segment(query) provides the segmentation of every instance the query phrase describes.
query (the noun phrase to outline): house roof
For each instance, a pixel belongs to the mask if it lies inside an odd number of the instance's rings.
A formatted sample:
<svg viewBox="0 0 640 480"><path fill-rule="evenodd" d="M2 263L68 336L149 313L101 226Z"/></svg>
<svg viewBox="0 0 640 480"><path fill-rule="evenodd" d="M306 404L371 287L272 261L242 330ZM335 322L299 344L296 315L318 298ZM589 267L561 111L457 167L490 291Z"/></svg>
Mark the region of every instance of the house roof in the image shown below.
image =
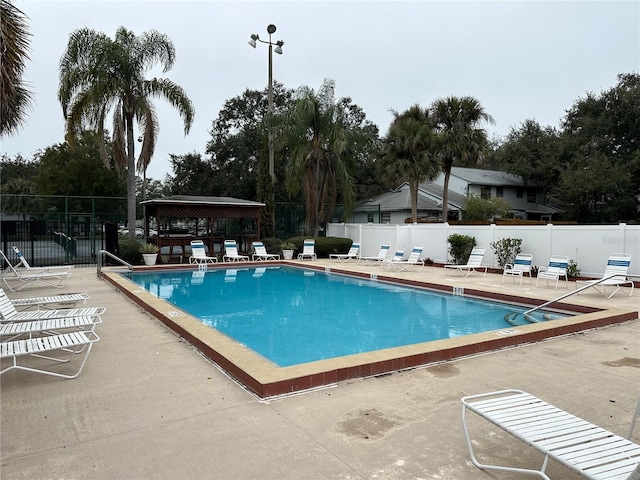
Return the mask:
<svg viewBox="0 0 640 480"><path fill-rule="evenodd" d="M482 185L505 186L525 186L522 178L516 175L504 172L491 170L483 170L471 168L457 167L451 167L451 174L463 179L470 184Z"/></svg>
<svg viewBox="0 0 640 480"><path fill-rule="evenodd" d="M375 207L376 210L385 211L411 211L411 202L409 186L405 183L392 191L386 192L366 201L359 202L356 206L355 211L368 211ZM442 211L442 187L425 184L419 186L418 195L418 210L423 211ZM449 206L449 210L454 211L459 209L465 196L458 194L453 195L450 191Z"/></svg>

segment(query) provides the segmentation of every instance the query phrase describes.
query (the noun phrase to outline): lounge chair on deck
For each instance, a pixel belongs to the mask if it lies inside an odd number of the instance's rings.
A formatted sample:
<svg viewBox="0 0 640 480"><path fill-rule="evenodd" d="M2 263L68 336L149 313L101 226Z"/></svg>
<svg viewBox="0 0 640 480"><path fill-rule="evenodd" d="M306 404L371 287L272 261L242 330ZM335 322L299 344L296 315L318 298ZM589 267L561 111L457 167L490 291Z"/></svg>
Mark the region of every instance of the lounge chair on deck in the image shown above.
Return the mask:
<svg viewBox="0 0 640 480"><path fill-rule="evenodd" d="M73 265L60 265L37 267L32 267L28 262L17 246L13 245L12 248L14 252L17 256L19 260L19 262L16 266L22 265L25 269L30 270L41 270L45 271L58 270L69 270L75 266Z"/></svg>
<svg viewBox="0 0 640 480"><path fill-rule="evenodd" d="M640 462L640 445L637 444L551 405L528 393L518 390L505 390L462 397L462 420L465 438L473 464L482 469L525 473L549 480L545 472L548 461L551 458L584 477L592 480L637 479L638 470L637 466ZM472 441L470 437L466 416L467 410L475 413L539 451L545 456L542 466L539 470L483 464L479 462L474 453Z"/></svg>
<svg viewBox="0 0 640 480"><path fill-rule="evenodd" d="M376 256L360 256L358 261L362 261L369 265L375 264L384 261L387 257L389 253L390 249L390 244L382 244L379 251Z"/></svg>
<svg viewBox="0 0 640 480"><path fill-rule="evenodd" d="M252 256L253 261L272 260L279 260L281 255L277 254L271 254L267 252L265 245L262 242L256 241L252 243L254 252Z"/></svg>
<svg viewBox="0 0 640 480"><path fill-rule="evenodd" d="M627 277L631 259L631 255L623 253L616 253L610 255L604 272L601 279L608 279L603 281L596 280L588 281L576 281L576 287L590 285L598 291L605 294L610 299L616 292L620 291L628 296L632 295L634 288L634 282ZM606 287L615 287L613 291L607 295ZM629 286L630 290L628 293L620 288L624 286ZM580 295L583 291L577 293Z"/></svg>
<svg viewBox="0 0 640 480"><path fill-rule="evenodd" d="M10 341L0 343L0 359L12 359L12 364L0 371L0 375L12 369L24 370L69 379L76 378L82 371L93 345L99 338L94 331L77 331L75 332ZM38 368L18 364L18 359L25 356L32 356L58 363L65 363L70 361L74 354L84 351L84 356L79 367L75 373L69 374L60 373L46 369L42 367ZM51 357L47 355L56 351L68 352L68 358Z"/></svg>
<svg viewBox="0 0 640 480"><path fill-rule="evenodd" d="M239 254L238 251L237 245L235 240L224 240L224 247L225 253L223 256L223 262L238 262L249 261L249 256Z"/></svg>
<svg viewBox="0 0 640 480"><path fill-rule="evenodd" d="M487 272L487 266L482 264L486 248L482 247L474 247L471 252L468 260L466 264L450 264L444 265L446 276L448 271L452 269L461 272L465 278L473 272L480 273L480 270L483 270L482 276L485 276Z"/></svg>
<svg viewBox="0 0 640 480"><path fill-rule="evenodd" d="M308 258L314 261L318 258L315 252L315 239L305 239L303 243L303 250L298 256L298 260L302 260Z"/></svg>
<svg viewBox="0 0 640 480"><path fill-rule="evenodd" d="M218 258L214 256L207 256L206 249L203 240L194 240L190 242L192 254L189 258L189 264L199 264L216 263L218 262Z"/></svg>
<svg viewBox="0 0 640 480"><path fill-rule="evenodd" d="M527 274L529 275L530 283L532 283L531 271L532 263L532 254L519 253L521 254L517 254L513 264L506 264L504 268L503 274L502 283L504 283L505 278L509 276L513 278L518 277L520 278L520 286L522 283L523 275Z"/></svg>
<svg viewBox="0 0 640 480"><path fill-rule="evenodd" d="M541 266L538 271L536 283L536 287L538 286L538 282L542 279L546 280L547 286L549 285L549 280L555 281L555 287L557 290L560 277L564 277L566 288L568 288L568 282L567 271L569 258L565 256L552 256L547 267Z"/></svg>
<svg viewBox="0 0 640 480"><path fill-rule="evenodd" d="M420 271L424 266L424 261L420 258L422 254L424 247L420 245L414 247L411 252L408 258L405 261L402 256L397 260L392 259L388 264L388 268L397 271L403 271L409 269L414 265L420 265Z"/></svg>
<svg viewBox="0 0 640 480"><path fill-rule="evenodd" d="M66 269L56 269L52 270L17 268L11 264L4 253L0 249L0 256L8 265L7 270L1 272L2 279L10 290L15 292L36 284L40 284L58 288L62 288L70 275L70 271ZM11 281L19 282L12 286Z"/></svg>
<svg viewBox="0 0 640 480"><path fill-rule="evenodd" d="M360 242L353 242L347 254L330 254L329 256L330 260L337 260L342 262L346 262L350 260L358 260L359 256L360 246Z"/></svg>
<svg viewBox="0 0 640 480"><path fill-rule="evenodd" d="M90 297L86 294L82 293L74 293L70 294L64 294L51 296L19 298L17 299L11 299L11 302L16 309L28 309L32 307L35 307L39 309L55 309L64 306L74 307L79 304L85 304Z"/></svg>
<svg viewBox="0 0 640 480"><path fill-rule="evenodd" d="M38 320L57 318L65 318L83 316L100 316L106 311L106 307L92 307L52 310L31 310L18 312L2 288L0 288L0 322L14 322Z"/></svg>

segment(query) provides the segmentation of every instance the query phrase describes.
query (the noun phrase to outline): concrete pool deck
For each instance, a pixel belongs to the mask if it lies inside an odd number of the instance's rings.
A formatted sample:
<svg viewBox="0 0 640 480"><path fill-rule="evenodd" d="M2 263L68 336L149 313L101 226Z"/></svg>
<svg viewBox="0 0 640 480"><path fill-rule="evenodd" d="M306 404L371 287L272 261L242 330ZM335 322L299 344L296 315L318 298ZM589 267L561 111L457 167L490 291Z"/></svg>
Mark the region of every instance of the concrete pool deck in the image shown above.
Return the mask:
<svg viewBox="0 0 640 480"><path fill-rule="evenodd" d="M342 381L336 386L263 401L245 390L167 328L96 275L95 268L75 268L63 292L85 292L92 296L87 305L107 306L102 324L95 329L102 339L94 347L82 374L75 380L64 380L16 370L0 376L0 478L5 479L65 478L120 479L136 478L295 479L512 479L514 474L479 471L470 462L460 423L460 396L507 388L519 388L624 437L640 391L640 320L521 346L374 377ZM507 283L501 286L502 275L445 276L442 268L427 267L421 272L402 272L393 275L411 280L421 278L447 285L511 293L549 300L566 290ZM523 466L539 466L542 457L506 433L479 420L472 423L483 459ZM638 292L633 297L617 294L609 300L594 292L570 298L575 304L639 311ZM578 480L578 476L552 461L547 470L552 479ZM12 297L49 294L50 288L32 288ZM354 270L371 271L379 267L353 266ZM316 266L336 264L320 259ZM640 424L632 437L640 439Z"/></svg>

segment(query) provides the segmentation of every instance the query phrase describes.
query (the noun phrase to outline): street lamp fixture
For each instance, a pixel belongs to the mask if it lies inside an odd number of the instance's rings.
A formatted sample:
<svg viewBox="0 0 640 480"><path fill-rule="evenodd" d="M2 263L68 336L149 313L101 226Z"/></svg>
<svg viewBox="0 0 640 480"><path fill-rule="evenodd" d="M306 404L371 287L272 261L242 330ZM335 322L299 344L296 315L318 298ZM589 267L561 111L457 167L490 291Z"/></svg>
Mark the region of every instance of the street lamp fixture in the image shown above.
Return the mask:
<svg viewBox="0 0 640 480"><path fill-rule="evenodd" d="M263 43L268 45L268 139L269 161L269 173L273 183L275 183L274 152L272 122L274 112L273 105L273 97L272 52L279 54L283 53L282 47L284 46L284 41L280 40L273 42L270 36L276 32L276 26L272 24L267 26L268 40L261 40L258 34L251 34L249 44L255 49L258 42Z"/></svg>

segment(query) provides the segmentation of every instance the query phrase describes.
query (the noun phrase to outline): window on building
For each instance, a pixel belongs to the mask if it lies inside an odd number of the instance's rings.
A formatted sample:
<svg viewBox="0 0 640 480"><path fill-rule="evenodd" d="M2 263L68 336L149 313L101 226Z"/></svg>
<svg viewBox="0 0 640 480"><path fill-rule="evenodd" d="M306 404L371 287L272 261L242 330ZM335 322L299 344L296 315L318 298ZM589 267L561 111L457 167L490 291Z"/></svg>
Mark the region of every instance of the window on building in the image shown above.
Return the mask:
<svg viewBox="0 0 640 480"><path fill-rule="evenodd" d="M530 189L527 189L527 202L531 203L535 203L536 201L536 190L532 188L528 188Z"/></svg>
<svg viewBox="0 0 640 480"><path fill-rule="evenodd" d="M391 219L391 215L390 212L382 212L381 215L381 223L386 224L390 224Z"/></svg>
<svg viewBox="0 0 640 480"><path fill-rule="evenodd" d="M516 190L516 197L519 198L523 198L523 188L521 187L517 187Z"/></svg>
<svg viewBox="0 0 640 480"><path fill-rule="evenodd" d="M490 199L491 197L491 187L489 186L481 186L481 198L484 199Z"/></svg>
<svg viewBox="0 0 640 480"><path fill-rule="evenodd" d="M374 221L374 214L371 212L370 211L367 215L367 222L369 223L373 223Z"/></svg>
<svg viewBox="0 0 640 480"><path fill-rule="evenodd" d="M503 197L503 187L501 186L497 186L496 189L496 197Z"/></svg>

